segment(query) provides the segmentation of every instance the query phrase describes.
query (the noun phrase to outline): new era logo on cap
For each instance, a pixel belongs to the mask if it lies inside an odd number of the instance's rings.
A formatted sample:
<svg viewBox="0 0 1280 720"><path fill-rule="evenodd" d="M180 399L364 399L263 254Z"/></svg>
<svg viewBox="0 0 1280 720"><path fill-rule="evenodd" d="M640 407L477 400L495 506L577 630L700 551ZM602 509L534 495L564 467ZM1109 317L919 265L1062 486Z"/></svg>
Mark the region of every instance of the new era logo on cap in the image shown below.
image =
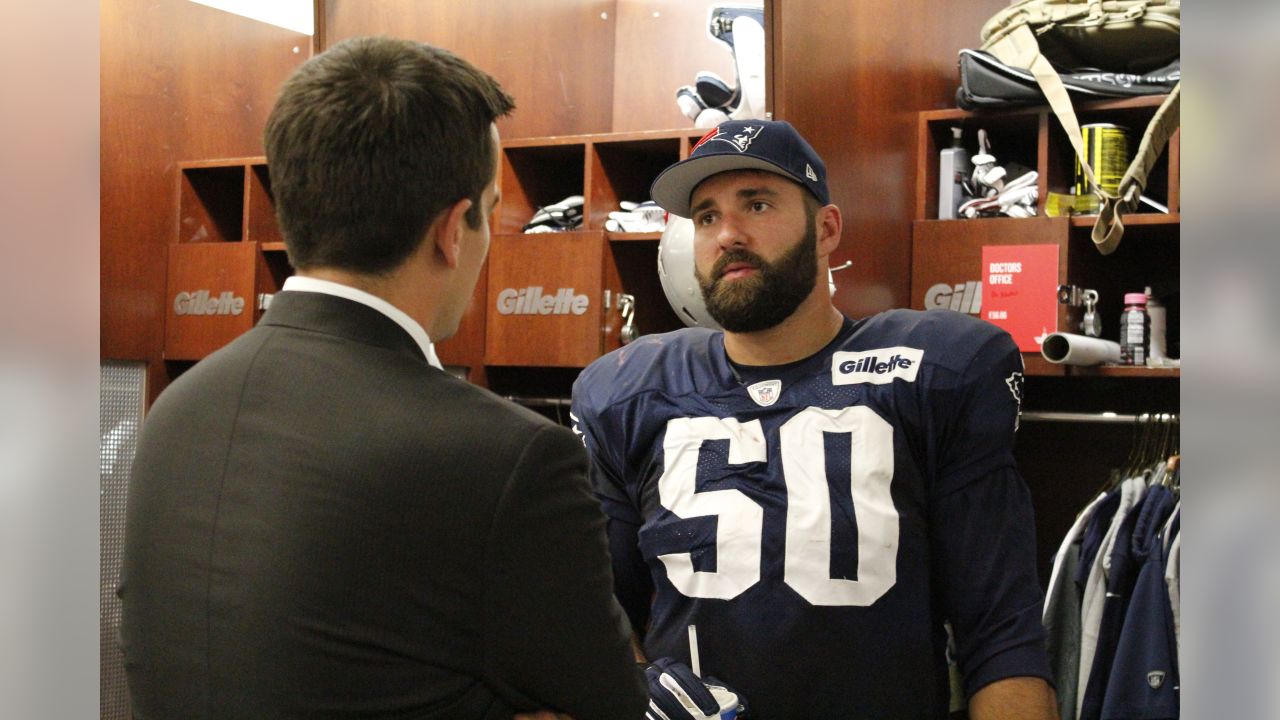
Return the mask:
<svg viewBox="0 0 1280 720"><path fill-rule="evenodd" d="M743 121L726 121L709 132L694 146L688 158L665 169L652 184L651 197L669 213L689 218L691 195L698 185L712 175L735 170L760 170L784 176L805 187L824 205L830 202L823 161L792 125L784 121L747 120Z"/></svg>

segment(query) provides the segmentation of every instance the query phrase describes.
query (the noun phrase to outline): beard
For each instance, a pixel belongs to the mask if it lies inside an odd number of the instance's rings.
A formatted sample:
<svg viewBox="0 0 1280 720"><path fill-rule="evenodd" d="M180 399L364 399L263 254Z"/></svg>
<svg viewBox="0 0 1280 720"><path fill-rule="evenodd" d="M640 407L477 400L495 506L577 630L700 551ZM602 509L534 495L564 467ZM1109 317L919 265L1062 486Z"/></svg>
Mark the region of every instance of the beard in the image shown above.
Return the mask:
<svg viewBox="0 0 1280 720"><path fill-rule="evenodd" d="M708 276L694 269L708 313L727 331L737 333L757 332L775 327L792 314L813 290L817 273L816 244L816 221L811 213L807 218L804 236L773 262L766 261L758 255L741 248L729 250L717 260ZM723 270L732 263L747 263L758 269L755 275L727 282L722 279Z"/></svg>

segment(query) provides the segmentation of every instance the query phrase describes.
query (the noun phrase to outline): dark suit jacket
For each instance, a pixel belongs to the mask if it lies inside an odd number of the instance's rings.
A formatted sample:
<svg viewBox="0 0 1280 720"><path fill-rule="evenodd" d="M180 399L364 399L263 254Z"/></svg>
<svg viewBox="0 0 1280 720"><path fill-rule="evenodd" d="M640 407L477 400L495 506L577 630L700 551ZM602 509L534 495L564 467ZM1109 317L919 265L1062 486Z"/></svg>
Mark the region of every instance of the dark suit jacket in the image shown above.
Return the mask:
<svg viewBox="0 0 1280 720"><path fill-rule="evenodd" d="M258 326L185 373L157 399L144 425L129 490L121 587L121 638L135 715L139 720L226 718L504 718L519 710L552 707L581 720L642 717L646 694L629 652L629 626L613 598L603 515L587 484L585 449L568 430L430 366L410 336L392 320L365 305L318 293L280 292Z"/></svg>

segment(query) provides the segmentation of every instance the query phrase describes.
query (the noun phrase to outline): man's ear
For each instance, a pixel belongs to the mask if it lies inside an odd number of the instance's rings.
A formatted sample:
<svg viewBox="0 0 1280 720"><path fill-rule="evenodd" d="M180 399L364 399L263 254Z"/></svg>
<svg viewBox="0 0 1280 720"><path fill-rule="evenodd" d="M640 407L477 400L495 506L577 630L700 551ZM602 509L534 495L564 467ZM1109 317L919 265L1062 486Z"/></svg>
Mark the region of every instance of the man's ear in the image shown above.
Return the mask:
<svg viewBox="0 0 1280 720"><path fill-rule="evenodd" d="M818 256L829 256L839 246L842 233L842 216L839 207L830 203L819 210L816 224L818 252Z"/></svg>
<svg viewBox="0 0 1280 720"><path fill-rule="evenodd" d="M463 233L465 228L465 215L473 204L472 199L464 198L451 205L440 214L430 230L436 253L449 269L456 268L458 263Z"/></svg>

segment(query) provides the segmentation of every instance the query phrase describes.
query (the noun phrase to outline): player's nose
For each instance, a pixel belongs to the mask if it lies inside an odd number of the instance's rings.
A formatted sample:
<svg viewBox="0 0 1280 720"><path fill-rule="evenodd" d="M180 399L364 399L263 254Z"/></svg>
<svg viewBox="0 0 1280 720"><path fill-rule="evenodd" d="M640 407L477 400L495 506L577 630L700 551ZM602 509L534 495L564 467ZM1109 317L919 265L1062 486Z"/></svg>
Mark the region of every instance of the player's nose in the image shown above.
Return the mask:
<svg viewBox="0 0 1280 720"><path fill-rule="evenodd" d="M721 249L728 249L748 245L749 237L744 227L737 217L730 213L726 213L718 219L716 230L716 241Z"/></svg>

